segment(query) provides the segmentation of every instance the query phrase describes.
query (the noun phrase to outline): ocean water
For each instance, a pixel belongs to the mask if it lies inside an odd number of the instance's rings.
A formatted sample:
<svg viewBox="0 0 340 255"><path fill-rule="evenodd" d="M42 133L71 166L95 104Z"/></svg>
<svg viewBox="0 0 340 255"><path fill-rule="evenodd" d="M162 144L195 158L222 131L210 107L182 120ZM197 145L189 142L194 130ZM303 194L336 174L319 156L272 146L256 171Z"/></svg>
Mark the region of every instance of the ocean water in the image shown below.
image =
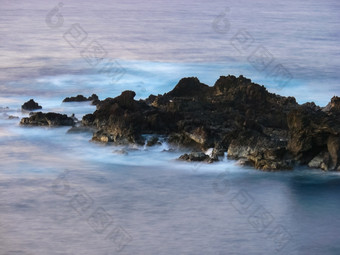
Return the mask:
<svg viewBox="0 0 340 255"><path fill-rule="evenodd" d="M9 115L24 117L28 114L20 111L20 106L32 97L43 106L43 110L76 115L79 119L85 114L93 112L95 108L87 103L62 103L63 98L79 94L88 96L95 92L102 99L115 96L128 89L136 91L136 98L145 98L152 94L161 94L171 90L182 77L195 76L208 85L213 85L220 75L244 75L265 86L272 92L295 97L300 104L311 100L324 107L333 95L339 95L340 44L339 15L340 5L338 1L210 1L104 1L49 1L35 0L27 2L2 0L0 12L0 239L0 255L81 254L282 254L340 254L340 221L337 213L340 209L340 175L306 168L301 168L286 172L268 173L241 166L236 162L225 159L217 164L191 164L175 160L185 151L171 151L166 143L152 148L132 146L127 147L107 146L90 142L91 133L69 134L67 128L21 127L18 119L8 119Z"/></svg>

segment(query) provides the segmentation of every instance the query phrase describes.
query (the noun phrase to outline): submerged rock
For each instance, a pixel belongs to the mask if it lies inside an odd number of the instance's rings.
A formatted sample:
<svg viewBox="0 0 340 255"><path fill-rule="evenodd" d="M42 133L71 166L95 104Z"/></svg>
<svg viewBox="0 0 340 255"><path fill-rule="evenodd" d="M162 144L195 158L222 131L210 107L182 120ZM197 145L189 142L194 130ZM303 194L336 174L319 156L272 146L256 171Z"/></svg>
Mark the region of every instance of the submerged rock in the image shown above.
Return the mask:
<svg viewBox="0 0 340 255"><path fill-rule="evenodd" d="M18 116L10 115L8 117L9 120L15 119L19 119L19 117Z"/></svg>
<svg viewBox="0 0 340 255"><path fill-rule="evenodd" d="M90 127L79 126L76 126L72 127L66 132L70 134L79 133L89 133L93 134L95 133L95 129Z"/></svg>
<svg viewBox="0 0 340 255"><path fill-rule="evenodd" d="M118 150L114 150L113 153L115 154L124 155L128 155L128 152L124 149L120 149Z"/></svg>
<svg viewBox="0 0 340 255"><path fill-rule="evenodd" d="M156 144L160 145L161 143L159 141L158 137L154 136L152 138L147 141L146 146L150 147L156 145Z"/></svg>
<svg viewBox="0 0 340 255"><path fill-rule="evenodd" d="M36 102L32 99L30 99L30 100L26 102L21 106L22 110L30 111L35 110L42 109L42 106L41 106Z"/></svg>
<svg viewBox="0 0 340 255"><path fill-rule="evenodd" d="M203 162L211 163L215 161L218 161L218 159L214 158L212 158L208 155L202 152L193 152L189 154L184 154L179 157L179 160L187 161L192 162L192 161Z"/></svg>

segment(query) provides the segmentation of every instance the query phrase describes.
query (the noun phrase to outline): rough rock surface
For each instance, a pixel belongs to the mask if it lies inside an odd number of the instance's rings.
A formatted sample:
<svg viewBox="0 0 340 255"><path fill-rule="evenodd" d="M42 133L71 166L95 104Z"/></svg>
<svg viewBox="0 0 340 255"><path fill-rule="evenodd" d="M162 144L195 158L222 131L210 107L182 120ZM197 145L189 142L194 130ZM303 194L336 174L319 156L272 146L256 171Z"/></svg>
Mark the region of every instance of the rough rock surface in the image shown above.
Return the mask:
<svg viewBox="0 0 340 255"><path fill-rule="evenodd" d="M75 124L75 120L73 117L69 117L65 114L53 113L52 112L48 113L36 112L37 113L32 113L31 112L30 117L24 118L21 119L20 124L23 125L45 126L72 126Z"/></svg>
<svg viewBox="0 0 340 255"><path fill-rule="evenodd" d="M189 154L184 154L179 157L179 160L187 161L192 162L194 161L203 162L211 163L215 161L218 161L218 159L214 158L212 158L208 155L202 152L193 152Z"/></svg>
<svg viewBox="0 0 340 255"><path fill-rule="evenodd" d="M340 100L335 96L327 107L321 108L312 103L299 105L293 97L284 97L268 92L265 87L254 83L242 76L237 77L229 75L220 77L212 87L202 83L196 78L185 78L179 81L173 90L163 95L150 95L147 99L138 101L134 100L135 95L134 91L125 91L119 96L115 98L108 98L98 103L96 112L83 116L82 125L93 127L99 130L93 135L93 140L103 142L144 144L143 134L166 135L169 143L203 151L209 148L215 148L215 153L221 155L227 151L229 158L240 159L259 169L266 170L292 169L295 164L309 165L327 170L339 170ZM188 160L194 160L194 156L188 154L181 159Z"/></svg>
<svg viewBox="0 0 340 255"><path fill-rule="evenodd" d="M36 102L32 99L30 99L30 100L26 102L21 106L22 110L30 111L35 110L42 109L42 106L41 106Z"/></svg>

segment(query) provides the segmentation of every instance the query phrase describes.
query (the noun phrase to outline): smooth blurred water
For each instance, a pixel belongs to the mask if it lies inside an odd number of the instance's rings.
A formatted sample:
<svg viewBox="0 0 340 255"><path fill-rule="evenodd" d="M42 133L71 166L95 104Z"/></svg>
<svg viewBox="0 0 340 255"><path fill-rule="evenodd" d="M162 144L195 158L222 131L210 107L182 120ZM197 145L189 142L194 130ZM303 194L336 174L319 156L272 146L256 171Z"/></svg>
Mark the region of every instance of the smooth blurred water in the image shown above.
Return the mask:
<svg viewBox="0 0 340 255"><path fill-rule="evenodd" d="M57 18L50 13L60 2L36 0L28 2L3 0L0 12L0 67L0 92L7 95L20 94L46 94L53 95L63 93L65 88L45 89L38 81L41 77L50 76L59 80L59 76L69 77L67 92L82 92L96 89L85 74L98 74L98 68L90 65L81 57L81 51L95 39L107 53L105 60L118 60L129 74L137 74L127 85L125 81L120 83L122 87L130 87L132 83L147 86L154 82L158 85L148 92L159 93L165 91L183 76L197 76L211 86L220 75L235 74L242 74L268 87L271 91L296 97L299 102L314 101L322 105L327 104L332 96L339 93L339 74L340 60L339 1L252 1L246 0L236 1L175 1L153 0L147 2L135 0L121 1L83 1L71 0L63 3L58 12L63 16L60 26L51 29L46 22L46 18L51 16L51 22L56 24ZM262 46L274 60L263 72L258 66L253 67L248 60L257 48ZM87 34L87 38L73 49L63 37L70 39L68 33L74 24L79 24L84 31L80 36ZM281 64L289 71L292 79L285 84L285 79L270 72L277 64ZM101 84L107 91L116 87L104 73L93 79ZM249 44L241 44L234 40L240 32L249 34L253 41ZM147 71L140 76L136 71ZM241 46L248 47L245 51Z"/></svg>
<svg viewBox="0 0 340 255"><path fill-rule="evenodd" d="M165 144L153 148L105 146L90 142L91 134L68 134L66 128L22 127L18 125L19 119L8 120L9 115L23 117L28 115L20 110L21 104L32 97L43 106L43 110L70 114L74 113L79 118L96 109L87 103L61 103L64 97L80 94L88 96L95 92L102 98L118 96L125 89L135 90L138 98L170 91L182 77L195 76L208 85L213 85L220 75L242 74L267 87L270 91L296 97L299 102L313 101L324 106L334 94L339 95L339 1L333 1L203 1L89 1L65 1L60 9L63 19L62 26L53 29L47 25L45 19L58 2L37 0L27 2L2 0L0 12L0 246L0 254L35 254L240 254L340 254L340 246L338 240L340 225L337 213L340 209L339 192L340 174L308 169L297 169L291 172L267 173L240 166L235 162L226 160L215 164L191 164L175 161L184 151L163 151L169 148ZM92 41L96 40L108 54L106 60L118 61L125 74L114 80L86 62L79 53ZM247 59L261 45L274 59L269 69L281 63L293 77L288 84L281 85L283 77L272 77L268 71L257 70ZM62 36L76 23L80 24L89 37L81 44L73 49ZM254 40L247 50L238 51L233 39L241 31Z"/></svg>
<svg viewBox="0 0 340 255"><path fill-rule="evenodd" d="M68 128L19 127L16 120L8 120L3 117L0 121L1 148L0 175L0 223L0 254L277 254L338 254L340 247L337 241L340 223L338 215L339 207L340 175L336 173L326 173L318 170L298 169L292 172L267 173L240 166L235 162L226 160L215 164L192 164L175 161L183 151L169 152L166 145L150 148L105 146L89 142L91 134L66 134ZM86 108L86 103L71 107L77 116L81 116ZM103 223L93 224L91 216L99 209ZM106 237L118 228L123 232L111 240ZM92 203L77 203L79 196ZM67 107L57 106L51 109L59 108L69 112ZM124 250L116 251L125 245ZM8 114L16 113L9 110Z"/></svg>

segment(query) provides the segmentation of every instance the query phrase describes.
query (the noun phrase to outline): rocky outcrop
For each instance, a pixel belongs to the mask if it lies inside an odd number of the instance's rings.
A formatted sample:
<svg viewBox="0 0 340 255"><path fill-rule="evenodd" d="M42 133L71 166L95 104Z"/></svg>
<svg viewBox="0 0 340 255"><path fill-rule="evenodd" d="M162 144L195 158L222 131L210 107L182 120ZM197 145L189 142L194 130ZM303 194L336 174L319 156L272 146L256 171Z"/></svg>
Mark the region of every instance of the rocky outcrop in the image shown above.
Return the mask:
<svg viewBox="0 0 340 255"><path fill-rule="evenodd" d="M170 113L162 113L156 108L148 105L142 101L134 101L135 92L131 91L124 91L121 95L115 98L108 98L103 101L97 106L97 110L92 114L85 115L81 123L86 126L93 126L99 130L93 137L93 141L109 142L113 142L121 144L130 143L144 144L144 139L141 134L162 134L168 132L176 124L170 122L176 120L176 114Z"/></svg>
<svg viewBox="0 0 340 255"><path fill-rule="evenodd" d="M79 102L92 101L93 106L94 105L97 105L100 101L97 95L96 94L92 94L90 97L86 98L86 97L82 95L78 95L75 97L68 97L63 100L63 102Z"/></svg>
<svg viewBox="0 0 340 255"><path fill-rule="evenodd" d="M322 111L330 113L334 112L337 113L335 112L340 112L340 97L334 96L331 100L329 104L321 110L324 110Z"/></svg>
<svg viewBox="0 0 340 255"><path fill-rule="evenodd" d="M229 146L227 153L229 159L239 159L243 162L248 165L253 165L255 168L265 170L270 170L293 169L293 163L289 153L286 148L287 142L278 140L252 130L250 130L239 132L238 136L233 139Z"/></svg>
<svg viewBox="0 0 340 255"><path fill-rule="evenodd" d="M32 99L30 99L30 100L26 102L21 106L22 110L29 111L42 109L42 106L41 106L36 102Z"/></svg>
<svg viewBox="0 0 340 255"><path fill-rule="evenodd" d="M319 109L316 110L305 106L301 106L288 114L289 140L287 147L297 162L301 164L307 164L312 167L319 167L325 170L338 170L340 163L339 159L340 139L340 112L336 108L332 108L328 111L323 111Z"/></svg>
<svg viewBox="0 0 340 255"><path fill-rule="evenodd" d="M321 108L312 103L299 105L293 97L284 97L268 92L265 87L254 83L249 79L242 76L237 77L229 75L220 77L212 87L204 84L194 77L181 79L173 90L163 95L150 95L146 100L134 101L135 91L125 91L119 96L115 98L108 98L98 103L96 112L84 116L81 123L85 126L92 127L98 130L93 137L93 141L108 142L123 144L130 143L145 144L143 134L165 135L169 144L190 148L194 151L205 151L210 148L214 148L215 158L228 151L228 158L241 160L246 163L263 170L271 170L292 169L296 163L329 170L339 169L339 140L340 128L339 99L335 96L327 107ZM188 154L181 156L182 160L192 161L208 159L202 153L198 158L196 154Z"/></svg>
<svg viewBox="0 0 340 255"><path fill-rule="evenodd" d="M53 113L52 112L48 113L36 112L37 113L32 113L31 112L30 117L24 118L21 119L20 124L23 125L45 126L72 126L75 124L75 120L73 117L69 117L65 114Z"/></svg>

